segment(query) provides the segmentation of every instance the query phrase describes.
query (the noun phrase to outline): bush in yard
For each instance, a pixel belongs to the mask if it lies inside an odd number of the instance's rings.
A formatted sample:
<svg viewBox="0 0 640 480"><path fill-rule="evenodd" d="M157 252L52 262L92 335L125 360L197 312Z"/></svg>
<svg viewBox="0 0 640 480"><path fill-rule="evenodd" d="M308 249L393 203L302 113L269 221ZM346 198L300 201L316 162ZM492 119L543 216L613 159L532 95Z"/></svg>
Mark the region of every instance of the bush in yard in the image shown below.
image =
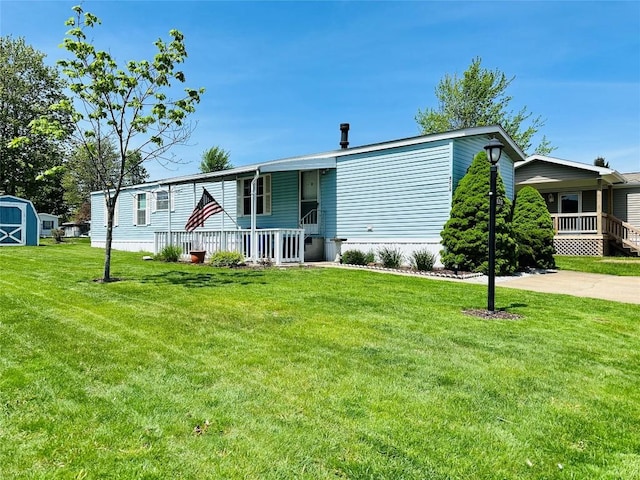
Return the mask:
<svg viewBox="0 0 640 480"><path fill-rule="evenodd" d="M177 262L180 258L182 254L182 250L179 246L175 245L167 245L160 251L159 258L167 262Z"/></svg>
<svg viewBox="0 0 640 480"><path fill-rule="evenodd" d="M512 225L514 237L517 243L517 257L519 269L534 268L555 268L555 261L553 256L555 252L553 244L554 234L553 221L543 198L537 190L530 186L525 186L516 196L512 220Z"/></svg>
<svg viewBox="0 0 640 480"><path fill-rule="evenodd" d="M341 259L341 263L345 264L358 265L366 265L371 262L367 262L367 255L363 252L356 249L351 249L353 250L348 250L342 253Z"/></svg>
<svg viewBox="0 0 640 480"><path fill-rule="evenodd" d="M383 247L378 250L377 254L384 268L396 268L400 267L404 259L402 252L396 248L387 247Z"/></svg>
<svg viewBox="0 0 640 480"><path fill-rule="evenodd" d="M244 264L244 257L241 253L233 251L222 251L214 253L211 257L210 260L211 265L215 267L236 267Z"/></svg>
<svg viewBox="0 0 640 480"><path fill-rule="evenodd" d="M433 270L436 258L433 253L426 249L414 251L411 256L411 264L414 269L420 271L429 271Z"/></svg>
<svg viewBox="0 0 640 480"><path fill-rule="evenodd" d="M446 223L441 234L444 249L441 253L441 260L446 268L465 271L488 272L489 195L490 185L490 165L483 150L476 155L466 174L459 183L454 193L450 218ZM496 234L496 273L500 275L514 273L517 264L516 253L516 243L512 235L510 219L511 203L506 196L504 184L498 174L497 183Z"/></svg>
<svg viewBox="0 0 640 480"><path fill-rule="evenodd" d="M57 229L53 229L51 230L51 234L56 243L62 243L65 235L65 233L64 229L59 228Z"/></svg>

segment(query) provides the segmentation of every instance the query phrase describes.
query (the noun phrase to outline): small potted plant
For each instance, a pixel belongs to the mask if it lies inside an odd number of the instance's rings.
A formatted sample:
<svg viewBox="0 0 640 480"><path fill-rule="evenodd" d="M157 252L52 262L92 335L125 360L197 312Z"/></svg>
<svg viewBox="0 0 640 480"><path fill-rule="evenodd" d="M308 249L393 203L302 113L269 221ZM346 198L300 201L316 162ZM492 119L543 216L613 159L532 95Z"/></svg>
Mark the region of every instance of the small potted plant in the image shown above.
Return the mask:
<svg viewBox="0 0 640 480"><path fill-rule="evenodd" d="M191 263L203 263L206 255L206 251L203 247L202 242L199 236L194 236L194 240L192 244L191 248L189 252L191 256Z"/></svg>

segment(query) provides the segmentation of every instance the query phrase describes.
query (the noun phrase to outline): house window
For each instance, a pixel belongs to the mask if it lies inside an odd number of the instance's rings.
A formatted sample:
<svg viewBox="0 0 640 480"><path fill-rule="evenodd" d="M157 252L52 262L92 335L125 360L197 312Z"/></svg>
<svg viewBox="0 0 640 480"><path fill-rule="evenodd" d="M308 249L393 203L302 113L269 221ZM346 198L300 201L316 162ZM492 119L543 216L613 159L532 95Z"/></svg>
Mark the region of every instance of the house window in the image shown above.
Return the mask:
<svg viewBox="0 0 640 480"><path fill-rule="evenodd" d="M271 176L268 175L258 177L256 187L256 214L261 215L267 215L271 213ZM252 178L239 180L239 212L241 216L247 216L251 215L251 188Z"/></svg>
<svg viewBox="0 0 640 480"><path fill-rule="evenodd" d="M134 225L147 225L147 193L141 193L136 195L135 201L134 216L135 221Z"/></svg>
<svg viewBox="0 0 640 480"><path fill-rule="evenodd" d="M581 213L581 199L579 193L561 193L559 196L559 206L560 210L559 213Z"/></svg>
<svg viewBox="0 0 640 480"><path fill-rule="evenodd" d="M169 193L166 191L162 190L157 192L156 193L156 210L168 210L169 208Z"/></svg>
<svg viewBox="0 0 640 480"><path fill-rule="evenodd" d="M42 229L46 230L50 230L54 228L54 223L53 221L45 220L42 223Z"/></svg>

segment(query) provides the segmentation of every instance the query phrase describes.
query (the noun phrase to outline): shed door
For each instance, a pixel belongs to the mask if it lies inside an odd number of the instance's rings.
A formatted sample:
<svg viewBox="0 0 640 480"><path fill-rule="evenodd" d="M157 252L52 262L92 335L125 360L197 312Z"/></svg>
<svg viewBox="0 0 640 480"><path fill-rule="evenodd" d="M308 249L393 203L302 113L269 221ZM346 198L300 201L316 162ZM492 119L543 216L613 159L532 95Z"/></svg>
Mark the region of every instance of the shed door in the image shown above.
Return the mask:
<svg viewBox="0 0 640 480"><path fill-rule="evenodd" d="M0 202L0 246L5 246L26 245L26 205L9 202Z"/></svg>

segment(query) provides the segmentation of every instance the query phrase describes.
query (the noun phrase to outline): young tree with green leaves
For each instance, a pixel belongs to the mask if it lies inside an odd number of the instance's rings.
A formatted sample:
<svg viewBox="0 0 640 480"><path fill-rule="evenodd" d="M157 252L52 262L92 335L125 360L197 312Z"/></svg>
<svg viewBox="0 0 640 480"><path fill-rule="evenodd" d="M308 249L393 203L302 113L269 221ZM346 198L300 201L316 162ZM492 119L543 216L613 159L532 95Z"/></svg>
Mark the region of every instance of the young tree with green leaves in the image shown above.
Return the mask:
<svg viewBox="0 0 640 480"><path fill-rule="evenodd" d="M215 146L203 152L200 167L200 171L203 173L208 173L234 168L229 159L230 153L218 146Z"/></svg>
<svg viewBox="0 0 640 480"><path fill-rule="evenodd" d="M41 175L46 171L62 162L64 155L64 143L68 119L64 112L50 110L50 107L65 98L63 92L63 83L57 70L44 64L45 55L25 43L25 39L2 36L0 40L0 192L30 199L38 211L62 215L66 209L63 202L60 175ZM30 127L32 120L45 116L61 125L59 139L33 132Z"/></svg>
<svg viewBox="0 0 640 480"><path fill-rule="evenodd" d="M515 113L508 109L513 98L505 92L515 77L508 78L504 73L497 69L492 71L481 66L481 57L476 57L460 79L455 73L453 76L446 74L436 87L435 94L439 104L437 109L418 110L416 120L423 134L438 133L453 130L480 126L501 125L520 148L525 152L530 152L532 145L532 138L544 125L544 120L539 116L535 117L524 107ZM544 137L533 153L548 155L556 148Z"/></svg>
<svg viewBox="0 0 640 480"><path fill-rule="evenodd" d="M529 268L555 268L553 239L555 234L552 219L542 195L532 186L526 186L517 193L515 201L512 219L512 225L514 237L517 243L518 268L522 270Z"/></svg>
<svg viewBox="0 0 640 480"><path fill-rule="evenodd" d="M204 89L185 88L179 99L171 99L168 95L174 82L185 83L185 74L178 68L187 58L183 34L177 30L170 30L171 39L168 43L159 38L155 43L157 52L153 60L129 61L120 66L108 51L98 50L87 38L87 31L101 23L98 17L75 5L75 15L65 23L70 28L62 46L71 54L71 59L58 61L68 79L69 87L74 96L75 104L70 101L60 101L52 108L70 113L73 121L73 138L76 144L82 146L94 165L99 166L100 189L104 192L107 214L107 225L103 281L110 281L111 249L115 208L118 197L130 174L145 161L152 159L167 159L166 155L172 146L184 143L192 133L186 117L194 111ZM115 171L105 167L101 144L102 140L114 142L117 154ZM55 135L59 134L59 125L44 118L34 124L34 130Z"/></svg>
<svg viewBox="0 0 640 480"><path fill-rule="evenodd" d="M459 183L454 192L450 217L441 233L442 243L444 248L440 255L445 268L487 273L488 269L489 205L490 177L490 165L483 150L476 155L466 174ZM516 243L512 235L510 220L511 202L506 196L505 187L499 174L497 180L496 239L496 274L501 275L514 273L516 265Z"/></svg>

